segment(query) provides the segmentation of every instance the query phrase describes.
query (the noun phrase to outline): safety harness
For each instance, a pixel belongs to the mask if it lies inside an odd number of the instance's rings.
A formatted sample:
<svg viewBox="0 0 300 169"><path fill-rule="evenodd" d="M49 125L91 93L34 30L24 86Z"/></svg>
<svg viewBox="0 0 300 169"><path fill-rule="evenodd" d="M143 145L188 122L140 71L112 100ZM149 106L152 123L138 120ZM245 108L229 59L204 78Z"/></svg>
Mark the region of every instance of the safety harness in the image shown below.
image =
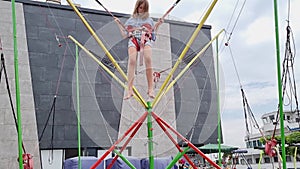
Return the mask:
<svg viewBox="0 0 300 169"><path fill-rule="evenodd" d="M129 25L127 26L128 36L135 46L138 52L139 50L140 54L140 66L144 65L143 64L143 55L145 43L152 40L153 41L155 41L155 35L152 28L150 24L143 24L141 28L134 28L133 26Z"/></svg>

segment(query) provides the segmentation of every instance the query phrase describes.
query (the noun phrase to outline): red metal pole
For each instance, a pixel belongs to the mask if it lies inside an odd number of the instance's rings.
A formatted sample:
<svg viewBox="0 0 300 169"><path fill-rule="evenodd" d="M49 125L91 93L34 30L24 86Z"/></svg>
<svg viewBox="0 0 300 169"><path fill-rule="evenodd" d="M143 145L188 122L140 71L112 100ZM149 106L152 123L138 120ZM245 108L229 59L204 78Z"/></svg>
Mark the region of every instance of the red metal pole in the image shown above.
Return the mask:
<svg viewBox="0 0 300 169"><path fill-rule="evenodd" d="M188 146L195 150L197 153L205 159L212 165L216 168L219 169L220 169L222 168L215 163L215 162L210 159L202 152L196 147L188 140L184 137L178 132L168 124L162 119L159 117L153 112L152 116L153 115L154 116L161 122L166 126L179 137L183 140L188 143Z"/></svg>
<svg viewBox="0 0 300 169"><path fill-rule="evenodd" d="M109 153L113 151L117 144L118 144L123 140L124 140L125 137L136 127L143 118L145 118L144 116L148 115L147 114L147 112L145 112L132 126L126 131L124 135L113 144L100 159L96 161L96 163L89 169L95 169L105 158Z"/></svg>
<svg viewBox="0 0 300 169"><path fill-rule="evenodd" d="M174 144L179 151L181 152L183 151L180 147L176 141L167 130L163 125L159 119L158 119L156 115L153 115L155 119L159 125L165 133ZM198 169L197 168L195 165L185 153L184 155L183 155L188 162L190 164L191 164L194 169Z"/></svg>
<svg viewBox="0 0 300 169"><path fill-rule="evenodd" d="M126 148L128 144L134 136L141 126L145 120L147 116L147 112L145 112L142 117L137 126L130 136L124 144L120 150L120 153L122 153L122 151ZM117 160L118 156L119 155L116 155L111 162L107 168L107 169L111 169L116 160Z"/></svg>

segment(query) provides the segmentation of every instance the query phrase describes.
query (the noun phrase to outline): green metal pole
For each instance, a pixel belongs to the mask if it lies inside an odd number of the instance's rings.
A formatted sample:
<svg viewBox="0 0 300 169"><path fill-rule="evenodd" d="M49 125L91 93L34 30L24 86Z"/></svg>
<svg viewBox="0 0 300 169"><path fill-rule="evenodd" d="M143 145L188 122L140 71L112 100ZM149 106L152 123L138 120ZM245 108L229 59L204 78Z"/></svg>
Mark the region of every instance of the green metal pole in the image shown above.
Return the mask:
<svg viewBox="0 0 300 169"><path fill-rule="evenodd" d="M218 106L217 105L218 113L218 153L219 159L218 157L219 161L218 164L221 168L222 163L221 160L221 120L220 103L220 86L219 69L219 59L218 52L219 54L218 49L218 37L216 40L216 54L217 58L216 56L217 64L217 96L218 94L217 98L217 102Z"/></svg>
<svg viewBox="0 0 300 169"><path fill-rule="evenodd" d="M77 100L77 119L78 141L78 168L81 169L81 141L80 124L80 100L79 83L78 62L78 45L74 45L76 46L76 84Z"/></svg>
<svg viewBox="0 0 300 169"><path fill-rule="evenodd" d="M274 0L274 8L275 24L276 42L276 46L277 62L277 66L278 84L278 89L279 101L280 121L281 137L281 141L282 157L283 169L286 169L286 153L285 144L284 125L283 109L282 96L282 87L281 76L281 72L280 65L281 67L280 56L280 50L279 39L278 20L277 4L277 0Z"/></svg>
<svg viewBox="0 0 300 169"><path fill-rule="evenodd" d="M136 169L136 167L125 157L119 152L116 150L113 151L128 165L131 169Z"/></svg>
<svg viewBox="0 0 300 169"><path fill-rule="evenodd" d="M147 108L148 112L147 119L148 135L148 145L149 161L149 169L154 169L154 164L153 147L154 147L153 144L153 136L152 119L152 114L151 116L152 110L152 106L151 102L147 102L148 107Z"/></svg>
<svg viewBox="0 0 300 169"><path fill-rule="evenodd" d="M171 169L180 158L190 149L190 147L186 147L183 151L178 153L168 166L167 165L166 169Z"/></svg>
<svg viewBox="0 0 300 169"><path fill-rule="evenodd" d="M16 103L17 114L18 128L18 141L19 159L19 168L22 169L24 168L23 164L22 153L23 155L22 144L22 126L21 119L20 100L20 89L19 82L18 57L18 50L17 39L16 20L16 13L15 4L15 0L12 0L12 16L13 28L14 46L14 63L15 77Z"/></svg>

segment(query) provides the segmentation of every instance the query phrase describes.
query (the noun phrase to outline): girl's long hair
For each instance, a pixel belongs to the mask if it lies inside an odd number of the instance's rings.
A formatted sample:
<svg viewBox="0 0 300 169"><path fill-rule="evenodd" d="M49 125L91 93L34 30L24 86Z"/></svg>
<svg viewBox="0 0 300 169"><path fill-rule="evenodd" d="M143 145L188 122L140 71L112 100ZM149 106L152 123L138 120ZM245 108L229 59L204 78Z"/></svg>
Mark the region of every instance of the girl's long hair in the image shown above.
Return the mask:
<svg viewBox="0 0 300 169"><path fill-rule="evenodd" d="M148 18L149 16L149 4L148 0L137 0L132 16L134 18L139 18L137 17L144 19ZM144 4L144 13L138 13L138 9L140 5L141 5Z"/></svg>

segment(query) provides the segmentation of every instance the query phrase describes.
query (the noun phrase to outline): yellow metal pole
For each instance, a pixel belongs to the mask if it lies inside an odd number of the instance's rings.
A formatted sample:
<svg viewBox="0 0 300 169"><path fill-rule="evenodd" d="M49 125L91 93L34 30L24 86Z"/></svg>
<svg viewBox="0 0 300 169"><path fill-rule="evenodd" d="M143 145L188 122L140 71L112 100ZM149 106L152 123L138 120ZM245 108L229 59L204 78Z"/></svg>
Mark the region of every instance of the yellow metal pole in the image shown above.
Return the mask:
<svg viewBox="0 0 300 169"><path fill-rule="evenodd" d="M162 85L158 93L153 102L152 106L153 108L158 101L158 98L160 98L167 84L171 78L177 68L185 55L198 34L211 12L213 8L218 0L214 0L210 6L208 10L202 19L194 32L191 37L181 54L178 59L171 71Z"/></svg>
<svg viewBox="0 0 300 169"><path fill-rule="evenodd" d="M173 86L183 75L190 67L196 60L199 56L203 54L212 43L224 30L223 28L215 37L208 42L200 52L199 51L195 57L194 55L194 57L186 66L177 76L167 87L165 91L158 97L157 101L159 101L163 95L169 91Z"/></svg>
<svg viewBox="0 0 300 169"><path fill-rule="evenodd" d="M120 73L125 80L128 81L128 79L125 73L124 72L117 63L113 57L110 53L106 48L102 41L100 39L95 32L91 27L83 16L78 10L76 6L69 0L66 0L73 9L75 12L79 17L90 33L99 45L104 51L105 53L108 57L112 63ZM134 90L135 94L142 104L143 104L145 108L148 108L148 106L144 99L143 98L136 89L137 88L133 87L133 92Z"/></svg>
<svg viewBox="0 0 300 169"><path fill-rule="evenodd" d="M124 88L127 89L127 86L108 68L96 57L87 49L73 37L70 35L67 37L70 39L77 45L82 49L95 61L112 77L113 78ZM134 94L134 98L142 104L142 103L139 98L135 95Z"/></svg>

